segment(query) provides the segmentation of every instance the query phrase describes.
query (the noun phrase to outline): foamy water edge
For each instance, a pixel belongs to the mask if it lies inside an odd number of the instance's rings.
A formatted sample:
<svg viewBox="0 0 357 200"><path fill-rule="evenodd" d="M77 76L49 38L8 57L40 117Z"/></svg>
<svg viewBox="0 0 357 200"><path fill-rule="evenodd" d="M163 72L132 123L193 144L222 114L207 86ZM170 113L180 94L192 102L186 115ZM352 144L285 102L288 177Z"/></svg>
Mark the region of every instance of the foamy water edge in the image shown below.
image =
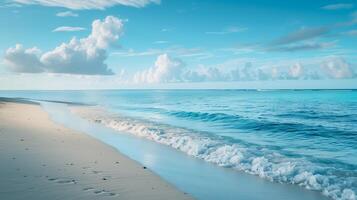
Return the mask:
<svg viewBox="0 0 357 200"><path fill-rule="evenodd" d="M172 147L189 155L223 167L231 168L261 177L270 181L299 185L307 189L319 191L324 195L337 200L356 200L356 191L352 188L356 181L352 178L334 176L333 169L323 168L303 159L297 159L288 158L276 152L267 149L256 147L248 147L243 145L226 143L218 138L212 138L202 135L193 133L189 130L156 123L117 115L113 115L99 108L75 107L70 110L83 118L91 122L98 123L118 131L128 133Z"/></svg>

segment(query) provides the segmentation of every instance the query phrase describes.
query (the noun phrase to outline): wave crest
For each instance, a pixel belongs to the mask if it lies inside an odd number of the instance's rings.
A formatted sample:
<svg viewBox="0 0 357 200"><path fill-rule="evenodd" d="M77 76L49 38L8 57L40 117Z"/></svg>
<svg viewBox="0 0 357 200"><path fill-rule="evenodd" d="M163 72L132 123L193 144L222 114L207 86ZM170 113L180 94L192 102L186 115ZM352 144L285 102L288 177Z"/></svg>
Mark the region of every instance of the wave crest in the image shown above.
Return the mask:
<svg viewBox="0 0 357 200"><path fill-rule="evenodd" d="M189 155L223 167L231 168L242 171L273 181L281 183L296 184L310 190L316 190L327 196L337 200L356 200L356 191L357 177L339 176L338 170L327 166L321 165L299 158L290 158L263 147L255 146L250 146L242 144L230 143L219 137L209 137L199 133L194 133L190 130L170 126L162 124L158 124L148 121L126 117L112 116L100 111L82 110L77 109L75 112L87 120L98 123L118 131L128 133L170 146L183 152Z"/></svg>

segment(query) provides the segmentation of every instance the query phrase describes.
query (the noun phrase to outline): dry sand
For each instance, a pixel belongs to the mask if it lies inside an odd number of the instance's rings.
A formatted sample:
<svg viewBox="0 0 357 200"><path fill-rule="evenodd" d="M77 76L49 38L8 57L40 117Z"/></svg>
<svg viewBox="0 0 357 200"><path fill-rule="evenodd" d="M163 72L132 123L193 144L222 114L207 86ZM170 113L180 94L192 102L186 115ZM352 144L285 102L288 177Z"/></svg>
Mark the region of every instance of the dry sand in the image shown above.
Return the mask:
<svg viewBox="0 0 357 200"><path fill-rule="evenodd" d="M179 191L143 166L124 156L114 149L82 133L76 132L56 124L50 120L48 116L39 105L26 103L22 101L8 100L0 99L0 199L8 200L17 199L34 199L38 200L45 199L119 199L192 199L189 195Z"/></svg>

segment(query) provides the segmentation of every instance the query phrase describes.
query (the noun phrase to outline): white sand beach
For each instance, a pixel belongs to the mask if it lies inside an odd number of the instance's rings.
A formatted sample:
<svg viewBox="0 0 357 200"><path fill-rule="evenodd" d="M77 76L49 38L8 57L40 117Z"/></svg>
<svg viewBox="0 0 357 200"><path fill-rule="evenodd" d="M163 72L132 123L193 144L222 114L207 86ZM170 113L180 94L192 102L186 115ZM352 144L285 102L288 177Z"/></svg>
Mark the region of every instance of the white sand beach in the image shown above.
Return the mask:
<svg viewBox="0 0 357 200"><path fill-rule="evenodd" d="M98 141L83 133L77 132L56 124L50 120L47 114L39 105L22 102L11 102L7 100L0 102L0 157L1 161L0 170L0 199L10 200L15 199L139 199L192 199L189 195L177 190L145 167L126 157L116 150Z"/></svg>

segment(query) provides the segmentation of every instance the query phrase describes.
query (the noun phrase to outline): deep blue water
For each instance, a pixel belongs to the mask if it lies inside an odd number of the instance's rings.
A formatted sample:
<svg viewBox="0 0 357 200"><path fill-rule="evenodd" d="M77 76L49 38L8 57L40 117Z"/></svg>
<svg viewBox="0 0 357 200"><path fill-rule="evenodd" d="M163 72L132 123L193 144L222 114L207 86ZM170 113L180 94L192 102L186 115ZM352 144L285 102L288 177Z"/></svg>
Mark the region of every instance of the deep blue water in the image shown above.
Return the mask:
<svg viewBox="0 0 357 200"><path fill-rule="evenodd" d="M274 182L299 185L310 190L316 190L334 199L356 199L357 187L357 90L286 90L264 91L220 90L110 90L106 91L0 91L0 96L29 98L33 99L67 101L94 104L106 109L107 113L86 118L92 121L99 121L103 125L121 131L133 134L171 147L191 156L219 166L249 173Z"/></svg>

